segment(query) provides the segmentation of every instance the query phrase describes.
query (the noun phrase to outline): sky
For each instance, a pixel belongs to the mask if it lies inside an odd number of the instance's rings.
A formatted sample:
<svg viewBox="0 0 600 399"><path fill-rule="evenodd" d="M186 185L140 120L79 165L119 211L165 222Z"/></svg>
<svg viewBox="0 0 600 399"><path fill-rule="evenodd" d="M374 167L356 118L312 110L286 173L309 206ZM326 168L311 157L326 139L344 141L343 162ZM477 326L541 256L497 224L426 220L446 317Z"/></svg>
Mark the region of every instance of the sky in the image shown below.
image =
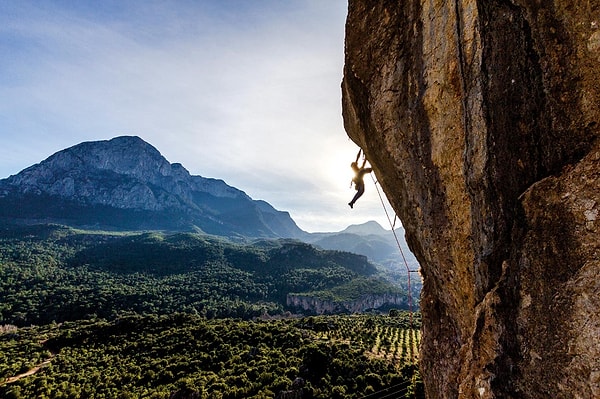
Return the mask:
<svg viewBox="0 0 600 399"><path fill-rule="evenodd" d="M279 210L288 211L301 229L311 232L339 231L350 225L375 220L389 230L389 223L372 179L366 177L366 192L351 210L348 204L355 192L350 186L352 175L350 165L359 149L345 134L341 112L341 86L344 58L344 27L347 10L346 0L53 0L0 0L0 178L5 178L43 160L58 151L85 141L105 140L122 135L137 135L152 145L171 163L179 162L193 175L221 179L255 199L265 200Z"/></svg>

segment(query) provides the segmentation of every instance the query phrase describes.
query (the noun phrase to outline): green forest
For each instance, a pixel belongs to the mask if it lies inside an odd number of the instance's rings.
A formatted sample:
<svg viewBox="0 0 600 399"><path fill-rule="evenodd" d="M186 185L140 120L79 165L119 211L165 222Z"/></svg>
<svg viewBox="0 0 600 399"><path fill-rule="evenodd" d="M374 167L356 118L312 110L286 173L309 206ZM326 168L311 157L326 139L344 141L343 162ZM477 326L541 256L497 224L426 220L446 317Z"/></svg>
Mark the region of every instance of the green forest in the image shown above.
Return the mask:
<svg viewBox="0 0 600 399"><path fill-rule="evenodd" d="M267 313L273 315L285 312L287 294L296 293L331 298L341 301L356 299L365 294L404 293L403 289L384 280L366 257L345 252L320 250L308 244L292 240L265 240L237 243L218 237L188 233L164 234L155 232L122 234L84 231L53 225L6 227L0 230L0 324L13 324L17 326L37 325L96 317L112 318L124 311L155 314L183 312L209 317L237 317L246 319Z"/></svg>
<svg viewBox="0 0 600 399"><path fill-rule="evenodd" d="M404 294L403 289L386 281L364 256L338 251L326 251L295 240L233 240L192 233L121 233L77 230L59 225L3 226L0 231L0 398L344 398L423 397L417 364L420 316L392 308L388 314L338 315L321 316L306 314L286 307L286 296L292 293L352 301L366 294Z"/></svg>
<svg viewBox="0 0 600 399"><path fill-rule="evenodd" d="M370 315L350 316L315 316L274 320L207 319L189 314L178 313L170 315L123 315L110 322L103 319L69 322L7 331L0 336L0 392L2 398L261 398L287 397L314 398L378 398L395 392L395 397L422 397L423 390L416 366L416 359L419 336L418 330L409 328L407 314L402 313L394 317ZM38 367L35 374L13 381L8 379ZM418 327L418 320L413 320L414 328Z"/></svg>

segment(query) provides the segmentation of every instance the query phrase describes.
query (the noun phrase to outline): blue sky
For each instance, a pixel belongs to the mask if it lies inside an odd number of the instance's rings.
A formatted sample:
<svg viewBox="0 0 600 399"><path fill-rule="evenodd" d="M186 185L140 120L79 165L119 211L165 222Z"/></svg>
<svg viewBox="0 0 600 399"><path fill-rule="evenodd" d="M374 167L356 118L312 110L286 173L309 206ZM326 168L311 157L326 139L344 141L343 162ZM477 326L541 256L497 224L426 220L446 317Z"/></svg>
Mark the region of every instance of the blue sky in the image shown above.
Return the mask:
<svg viewBox="0 0 600 399"><path fill-rule="evenodd" d="M256 199L264 199L278 209L288 211L300 227L308 231L334 231L373 219L390 228L371 179L367 179L367 191L352 211L347 204L355 192L348 186L352 175L349 165L358 150L344 132L341 114L341 82L343 71L344 26L348 2L341 0L203 0L102 0L55 1L0 0L0 178L8 177L62 149L84 141L103 140L122 135L137 135L156 147L170 162L181 162L191 174L221 179Z"/></svg>

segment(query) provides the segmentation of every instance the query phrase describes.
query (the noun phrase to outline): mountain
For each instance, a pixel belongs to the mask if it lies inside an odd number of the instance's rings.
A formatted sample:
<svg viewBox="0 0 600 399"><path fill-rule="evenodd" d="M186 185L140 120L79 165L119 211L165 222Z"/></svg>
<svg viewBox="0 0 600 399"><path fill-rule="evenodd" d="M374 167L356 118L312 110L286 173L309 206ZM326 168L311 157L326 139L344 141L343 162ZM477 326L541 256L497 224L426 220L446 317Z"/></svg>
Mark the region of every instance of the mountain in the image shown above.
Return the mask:
<svg viewBox="0 0 600 399"><path fill-rule="evenodd" d="M375 221L369 221L362 224L357 224L348 226L347 228L340 232L341 233L355 234L362 235L381 235L390 233L390 231L384 229L380 224Z"/></svg>
<svg viewBox="0 0 600 399"><path fill-rule="evenodd" d="M345 251L360 254L366 256L372 261L389 268L396 268L400 265L403 267L399 270L405 271L403 262L394 233L390 230L385 230L380 224L375 221L369 221L362 224L352 225L340 232L322 233L313 233L304 240L323 249ZM404 255L411 270L417 270L419 265L416 259L404 241L404 230L401 228L396 228L395 233L399 240Z"/></svg>
<svg viewBox="0 0 600 399"><path fill-rule="evenodd" d="M271 237L300 238L307 234L298 227L287 212L278 211L265 201L256 201L240 190L230 186L221 180L192 175L179 163L169 163L156 148L136 136L123 136L104 141L85 142L55 153L47 159L16 174L0 181L0 219L7 221L28 223L51 222L89 228L119 230L188 230L228 236Z"/></svg>
<svg viewBox="0 0 600 399"><path fill-rule="evenodd" d="M0 181L0 221L24 223L55 223L87 229L193 231L229 237L297 238L325 249L351 252L366 256L372 261L394 269L401 260L394 235L374 221L350 226L339 232L309 234L298 227L287 212L276 210L268 202L253 199L239 189L230 186L221 180L191 175L180 163L169 163L154 146L135 136L121 136L110 140L85 142L55 153L42 162ZM413 270L419 268L415 259L402 241L404 251ZM397 229L396 233L403 237L403 229Z"/></svg>

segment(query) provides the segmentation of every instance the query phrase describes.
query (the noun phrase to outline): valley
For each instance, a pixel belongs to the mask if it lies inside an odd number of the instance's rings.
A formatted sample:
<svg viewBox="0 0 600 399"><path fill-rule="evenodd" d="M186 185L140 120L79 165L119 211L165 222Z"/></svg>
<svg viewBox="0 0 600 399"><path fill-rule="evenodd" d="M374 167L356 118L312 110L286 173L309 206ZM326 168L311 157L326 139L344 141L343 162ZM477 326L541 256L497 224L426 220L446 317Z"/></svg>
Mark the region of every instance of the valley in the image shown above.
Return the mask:
<svg viewBox="0 0 600 399"><path fill-rule="evenodd" d="M406 304L406 293L401 286L391 284L365 256L340 251L326 250L292 239L252 239L233 241L226 238L195 233L117 232L81 230L59 225L3 225L0 231L0 398L327 398L379 397L391 392L413 395L422 388L416 365L420 338L420 315L398 310ZM293 306L289 298L308 297L319 303L355 304L353 309ZM374 313L373 298L379 298L379 312ZM360 315L350 315L351 311L372 312Z"/></svg>
<svg viewBox="0 0 600 399"><path fill-rule="evenodd" d="M352 311L364 311L374 308L368 304L406 308L406 289L387 281L380 271L363 256L340 251L324 250L302 242L288 239L264 240L236 243L221 237L189 233L134 232L130 233L83 231L56 225L6 226L0 232L0 292L4 293L0 308L0 323L24 326L76 320L93 317L112 318L122 312L153 313L185 312L209 317L237 317L247 319L267 314L274 315L300 310L306 314L318 314L319 304L312 309L289 306L290 297L301 296L340 303L353 301Z"/></svg>
<svg viewBox="0 0 600 399"><path fill-rule="evenodd" d="M125 136L106 141L84 143L59 152L0 183L0 398L149 398L182 399L213 398L346 398L423 397L417 363L420 338L420 314L408 312L411 295L416 305L421 286L417 281L408 292L407 275L398 265L398 249L390 233L374 222L351 226L340 232L310 234L298 228L287 212L278 211L264 201L256 201L223 181L190 175L180 164L170 164L156 149L137 137ZM410 268L418 268L413 257Z"/></svg>

